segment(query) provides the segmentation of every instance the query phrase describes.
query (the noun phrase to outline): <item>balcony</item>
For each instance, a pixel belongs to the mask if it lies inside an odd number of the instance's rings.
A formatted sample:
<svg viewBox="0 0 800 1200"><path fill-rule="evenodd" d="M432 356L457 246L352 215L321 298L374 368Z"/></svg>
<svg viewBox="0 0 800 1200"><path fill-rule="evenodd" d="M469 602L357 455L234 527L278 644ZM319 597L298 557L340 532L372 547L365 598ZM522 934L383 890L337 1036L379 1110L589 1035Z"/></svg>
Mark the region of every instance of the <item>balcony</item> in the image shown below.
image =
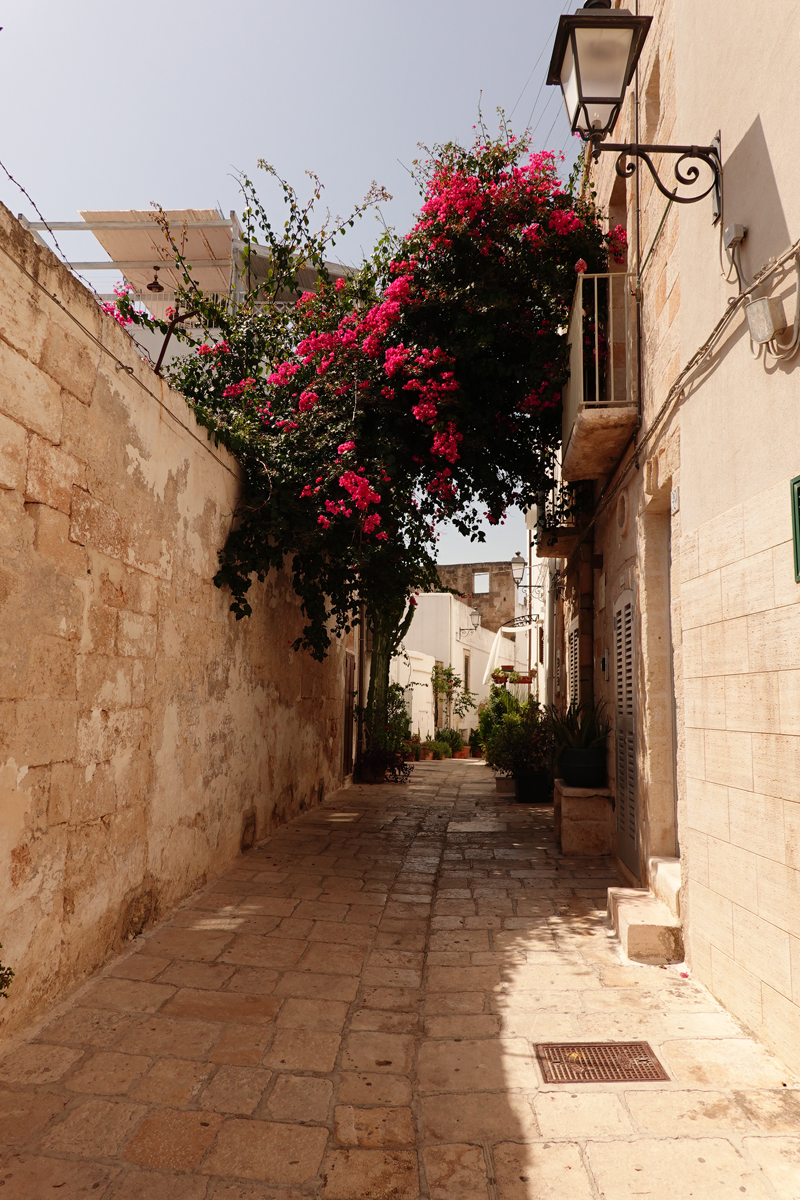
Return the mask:
<svg viewBox="0 0 800 1200"><path fill-rule="evenodd" d="M578 278L567 334L570 351L570 377L562 395L562 476L565 481L600 479L614 468L637 424L638 416L635 299L635 276L621 272L609 274L582 274Z"/></svg>
<svg viewBox="0 0 800 1200"><path fill-rule="evenodd" d="M538 503L529 510L527 524L534 532L537 558L568 558L578 544L581 528L581 519L587 508L587 498L582 487L564 486L557 481L550 492L540 494Z"/></svg>

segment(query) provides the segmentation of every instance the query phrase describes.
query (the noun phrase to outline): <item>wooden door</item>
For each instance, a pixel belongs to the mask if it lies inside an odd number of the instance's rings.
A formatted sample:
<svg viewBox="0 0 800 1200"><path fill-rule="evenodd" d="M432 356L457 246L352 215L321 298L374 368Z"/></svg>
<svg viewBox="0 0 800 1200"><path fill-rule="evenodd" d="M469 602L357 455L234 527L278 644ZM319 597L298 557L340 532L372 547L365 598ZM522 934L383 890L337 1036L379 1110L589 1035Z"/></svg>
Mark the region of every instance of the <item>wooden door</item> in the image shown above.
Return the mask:
<svg viewBox="0 0 800 1200"><path fill-rule="evenodd" d="M638 854L636 786L634 622L634 603L632 590L621 594L615 605L614 617L615 667L615 738L617 852L620 859L638 879L640 873Z"/></svg>

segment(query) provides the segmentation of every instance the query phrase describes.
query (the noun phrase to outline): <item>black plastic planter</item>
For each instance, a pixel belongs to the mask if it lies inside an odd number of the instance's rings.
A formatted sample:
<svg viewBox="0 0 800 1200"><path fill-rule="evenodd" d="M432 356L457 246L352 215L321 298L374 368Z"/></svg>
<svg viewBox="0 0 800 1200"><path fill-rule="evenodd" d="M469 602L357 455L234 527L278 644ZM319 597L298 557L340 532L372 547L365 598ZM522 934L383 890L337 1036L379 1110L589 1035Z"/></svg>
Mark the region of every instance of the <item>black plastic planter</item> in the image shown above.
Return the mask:
<svg viewBox="0 0 800 1200"><path fill-rule="evenodd" d="M602 746L593 748L563 748L559 758L559 773L565 784L570 787L582 788L605 787L607 780L606 757L606 748Z"/></svg>
<svg viewBox="0 0 800 1200"><path fill-rule="evenodd" d="M546 768L540 770L522 771L515 774L516 788L516 798L518 802L535 803L551 802L553 798L553 792L552 779L550 773Z"/></svg>

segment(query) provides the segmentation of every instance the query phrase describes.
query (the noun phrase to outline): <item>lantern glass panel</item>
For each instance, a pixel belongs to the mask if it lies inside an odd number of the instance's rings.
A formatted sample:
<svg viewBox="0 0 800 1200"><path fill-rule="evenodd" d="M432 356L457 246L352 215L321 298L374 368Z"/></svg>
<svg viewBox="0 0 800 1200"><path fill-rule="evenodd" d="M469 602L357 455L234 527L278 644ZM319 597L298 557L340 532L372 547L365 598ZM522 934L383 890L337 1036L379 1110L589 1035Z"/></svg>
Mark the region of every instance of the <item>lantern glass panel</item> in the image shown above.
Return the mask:
<svg viewBox="0 0 800 1200"><path fill-rule="evenodd" d="M625 88L634 32L632 28L620 27L600 28L594 27L582 28L578 27L574 31L577 61L580 75L580 89L585 102L594 99L621 102Z"/></svg>
<svg viewBox="0 0 800 1200"><path fill-rule="evenodd" d="M574 130L578 111L579 102L578 81L571 41L568 39L561 69L560 80L570 127Z"/></svg>

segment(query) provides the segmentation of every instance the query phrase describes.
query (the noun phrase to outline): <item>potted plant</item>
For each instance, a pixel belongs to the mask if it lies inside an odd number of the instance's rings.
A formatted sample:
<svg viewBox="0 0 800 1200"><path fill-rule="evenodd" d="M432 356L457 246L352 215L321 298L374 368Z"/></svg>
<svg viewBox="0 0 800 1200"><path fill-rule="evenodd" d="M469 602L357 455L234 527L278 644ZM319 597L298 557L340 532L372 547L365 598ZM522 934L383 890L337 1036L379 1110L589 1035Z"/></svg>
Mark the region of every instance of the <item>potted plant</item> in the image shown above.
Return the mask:
<svg viewBox="0 0 800 1200"><path fill-rule="evenodd" d="M605 787L607 781L606 742L610 726L604 710L604 702L594 704L587 702L570 704L564 713L559 713L553 705L548 711L548 719L557 749L556 756L557 772L567 786L584 788Z"/></svg>
<svg viewBox="0 0 800 1200"><path fill-rule="evenodd" d="M469 739L469 749L473 758L481 758L483 754L483 747L480 734L480 730L476 727L470 732Z"/></svg>
<svg viewBox="0 0 800 1200"><path fill-rule="evenodd" d="M446 728L439 731L437 735L438 741L445 742L450 746L453 758L461 758L469 756L469 748L464 752L464 745L463 736L459 730L450 728Z"/></svg>
<svg viewBox="0 0 800 1200"><path fill-rule="evenodd" d="M552 782L550 768L554 746L551 724L536 701L530 700L519 707L519 711L505 713L492 729L485 743L486 760L498 774L498 792L508 794L510 787L501 785L504 780L513 779L516 799L527 802L544 801L552 799Z"/></svg>
<svg viewBox="0 0 800 1200"><path fill-rule="evenodd" d="M433 759L434 755L433 751L434 739L428 738L420 744L420 760L425 761Z"/></svg>

